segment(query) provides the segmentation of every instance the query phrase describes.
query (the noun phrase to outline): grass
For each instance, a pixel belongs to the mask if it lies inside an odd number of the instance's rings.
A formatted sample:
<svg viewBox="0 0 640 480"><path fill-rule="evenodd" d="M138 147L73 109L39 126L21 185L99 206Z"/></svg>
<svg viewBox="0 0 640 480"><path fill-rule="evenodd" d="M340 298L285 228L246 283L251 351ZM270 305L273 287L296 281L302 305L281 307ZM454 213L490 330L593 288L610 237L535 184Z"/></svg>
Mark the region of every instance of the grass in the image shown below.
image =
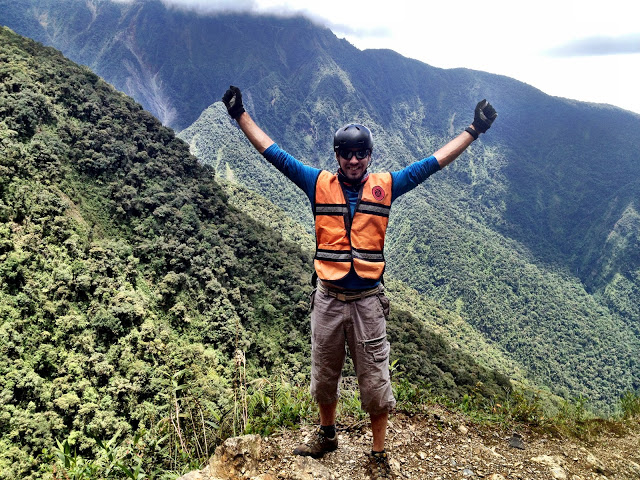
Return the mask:
<svg viewBox="0 0 640 480"><path fill-rule="evenodd" d="M164 437L150 442L148 432L138 432L133 438L118 442L115 438L106 443L96 440L98 454L93 458L84 458L77 454L69 440L59 441L49 454L48 460L52 466L51 478L81 480L92 478L126 478L138 480L168 478L166 470L146 473L143 467L151 463L145 449L145 442L161 448L171 457L176 470L171 473L173 479L182 470L189 470L205 464L216 446L229 436L252 433L267 436L285 429L296 429L305 424L318 423L318 409L309 392L308 386L292 383L282 377L256 379L238 388L235 397L238 408L229 409L226 413L216 412L215 432L217 437L210 434L208 448L187 448L206 438L206 422L191 422L188 415L201 414L195 410L183 408L183 425L191 424L193 428L176 431L180 424L176 421L170 422L174 431L165 433ZM416 385L400 376L392 381L397 411L414 415L424 414L437 405L464 415L470 422L503 430L516 429L523 426L543 432L590 441L603 433L624 434L632 424L637 426L640 420L640 392L627 392L622 396L617 413L607 418L595 415L588 408L588 398L582 397L562 401L556 412L548 413L539 395L529 391L516 389L506 392L502 400L480 396L480 386L456 402L434 392L428 384ZM356 423L367 422L367 415L360 406L359 393L355 379L348 377L343 381L337 415L343 421ZM173 387L174 402L176 392ZM188 399L187 391L183 398Z"/></svg>

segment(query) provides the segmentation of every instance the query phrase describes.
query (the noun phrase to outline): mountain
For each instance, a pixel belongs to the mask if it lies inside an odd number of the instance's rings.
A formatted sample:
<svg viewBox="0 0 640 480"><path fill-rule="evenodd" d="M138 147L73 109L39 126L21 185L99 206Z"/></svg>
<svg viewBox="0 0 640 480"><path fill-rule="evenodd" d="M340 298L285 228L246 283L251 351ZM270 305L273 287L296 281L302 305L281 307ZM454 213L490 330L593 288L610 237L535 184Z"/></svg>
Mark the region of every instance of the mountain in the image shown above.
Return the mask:
<svg viewBox="0 0 640 480"><path fill-rule="evenodd" d="M308 329L306 321L309 267L305 254L225 203L227 199L207 168L200 166L185 144L134 101L117 92L88 69L72 64L56 51L19 37L3 27L0 33L0 253L0 384L2 400L0 408L0 478L42 478L57 440L69 438L77 452L97 450L96 441L131 437L137 433L153 442L148 452L164 466L169 443L158 445L169 420L167 407L185 392L210 422L214 413L220 422L233 388L234 356L241 351L247 355L247 370L254 375L307 369ZM282 331L287 324L287 338L265 339L266 331Z"/></svg>
<svg viewBox="0 0 640 480"><path fill-rule="evenodd" d="M225 167L218 174L241 182L280 206L310 231L310 216L304 199L258 157L245 155L239 135L229 137L228 122L218 104L218 116L201 112L218 99L231 82L242 87L248 109L268 133L296 157L312 165L332 169L331 136L337 127L355 119L370 126L375 136L374 169L397 169L431 153L470 122L474 104L487 97L500 113L495 126L451 166L394 204L387 249L390 275L456 313L527 371L529 378L566 397L587 396L597 407L608 409L625 390L640 389L640 272L638 207L640 194L640 116L620 109L551 97L536 89L506 77L465 69L441 70L386 50L361 51L304 18L279 18L238 15L200 16L192 12L168 9L159 1L128 2L30 0L16 4L4 2L0 21L22 33L57 47L76 61L84 63L158 115L166 124L180 130L198 120L181 134L204 162Z"/></svg>
<svg viewBox="0 0 640 480"><path fill-rule="evenodd" d="M214 180L216 172L190 155L188 145L130 98L122 94L85 67L74 64L56 51L1 27L0 36L0 353L0 479L60 478L60 468L75 472L73 478L120 478L135 471L150 478L162 478L206 460L220 440L239 431L266 433L312 414L308 395L310 254L230 204L229 196L248 198L237 185L222 186ZM390 334L397 370L410 389L427 383L432 392L455 401L465 398L508 398L512 389L507 377L449 343L428 325L461 323L459 316L428 303L419 317L398 304L392 313ZM288 235L301 235L290 221L254 195L278 225L290 225ZM268 407L273 387L289 404ZM82 458L99 459L85 464Z"/></svg>

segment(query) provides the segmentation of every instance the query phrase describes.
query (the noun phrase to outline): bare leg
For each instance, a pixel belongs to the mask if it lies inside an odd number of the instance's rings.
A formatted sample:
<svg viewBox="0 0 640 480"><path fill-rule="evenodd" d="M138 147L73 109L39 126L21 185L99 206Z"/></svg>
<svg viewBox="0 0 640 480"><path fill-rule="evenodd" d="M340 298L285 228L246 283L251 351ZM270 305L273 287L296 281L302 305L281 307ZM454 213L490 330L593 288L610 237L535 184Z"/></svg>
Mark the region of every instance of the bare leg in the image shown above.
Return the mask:
<svg viewBox="0 0 640 480"><path fill-rule="evenodd" d="M386 413L375 415L371 415L371 422L373 438L373 450L379 452L384 450L385 446L386 433L389 413L385 412Z"/></svg>
<svg viewBox="0 0 640 480"><path fill-rule="evenodd" d="M319 404L320 416L321 426L328 426L335 425L336 416L337 402L330 404Z"/></svg>
<svg viewBox="0 0 640 480"><path fill-rule="evenodd" d="M310 456L314 458L321 458L325 453L333 451L338 448L338 436L334 433L332 438L328 438L323 430L319 429L313 439L306 444L302 444L295 448L293 452L295 455ZM337 402L329 404L319 404L320 415L321 419L321 426L326 427L335 425Z"/></svg>
<svg viewBox="0 0 640 480"><path fill-rule="evenodd" d="M372 478L398 478L393 475L389 461L388 453L379 453L371 454L367 468ZM385 439L389 413L387 413L375 415L371 415L371 421L373 436L373 452L383 452L385 449Z"/></svg>

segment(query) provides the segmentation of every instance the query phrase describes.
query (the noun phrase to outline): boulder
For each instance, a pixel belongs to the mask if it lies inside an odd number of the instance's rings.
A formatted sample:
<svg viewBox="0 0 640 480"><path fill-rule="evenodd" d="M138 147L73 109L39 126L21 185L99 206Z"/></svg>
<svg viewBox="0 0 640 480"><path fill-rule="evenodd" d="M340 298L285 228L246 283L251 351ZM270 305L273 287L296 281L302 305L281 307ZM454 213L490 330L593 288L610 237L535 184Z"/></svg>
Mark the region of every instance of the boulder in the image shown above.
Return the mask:
<svg viewBox="0 0 640 480"><path fill-rule="evenodd" d="M245 435L245 436L229 438L216 448L214 456L210 459L209 466L212 475L225 479L232 480L243 480L259 474L258 469L260 466L260 459L262 447L262 438L258 435Z"/></svg>
<svg viewBox="0 0 640 480"><path fill-rule="evenodd" d="M597 473L604 475L609 475L610 473L608 469L603 462L596 457L592 453L588 452L585 460L591 470Z"/></svg>
<svg viewBox="0 0 640 480"><path fill-rule="evenodd" d="M290 477L293 480L332 480L331 472L320 462L310 457L296 457Z"/></svg>
<svg viewBox="0 0 640 480"><path fill-rule="evenodd" d="M568 477L566 471L562 468L560 459L557 457L546 455L541 456L532 458L531 461L537 463L545 465L549 468L550 472L554 479L559 480L567 480Z"/></svg>

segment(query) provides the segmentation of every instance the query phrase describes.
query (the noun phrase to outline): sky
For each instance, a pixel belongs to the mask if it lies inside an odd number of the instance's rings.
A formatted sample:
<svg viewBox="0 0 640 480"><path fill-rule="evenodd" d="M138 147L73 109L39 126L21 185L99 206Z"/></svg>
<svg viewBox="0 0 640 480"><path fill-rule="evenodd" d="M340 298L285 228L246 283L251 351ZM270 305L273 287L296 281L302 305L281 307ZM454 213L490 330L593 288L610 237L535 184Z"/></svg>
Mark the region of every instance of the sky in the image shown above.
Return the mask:
<svg viewBox="0 0 640 480"><path fill-rule="evenodd" d="M532 2L520 2L516 0L454 0L422 1L394 0L390 1L298 0L161 0L166 4L179 8L195 9L204 14L226 11L235 11L283 15L303 14L318 24L329 28L340 38L345 38L358 49L387 48L435 67L446 68L462 67L504 75L522 81L551 95L591 102L611 104L640 114L640 2L636 0L539 0Z"/></svg>

